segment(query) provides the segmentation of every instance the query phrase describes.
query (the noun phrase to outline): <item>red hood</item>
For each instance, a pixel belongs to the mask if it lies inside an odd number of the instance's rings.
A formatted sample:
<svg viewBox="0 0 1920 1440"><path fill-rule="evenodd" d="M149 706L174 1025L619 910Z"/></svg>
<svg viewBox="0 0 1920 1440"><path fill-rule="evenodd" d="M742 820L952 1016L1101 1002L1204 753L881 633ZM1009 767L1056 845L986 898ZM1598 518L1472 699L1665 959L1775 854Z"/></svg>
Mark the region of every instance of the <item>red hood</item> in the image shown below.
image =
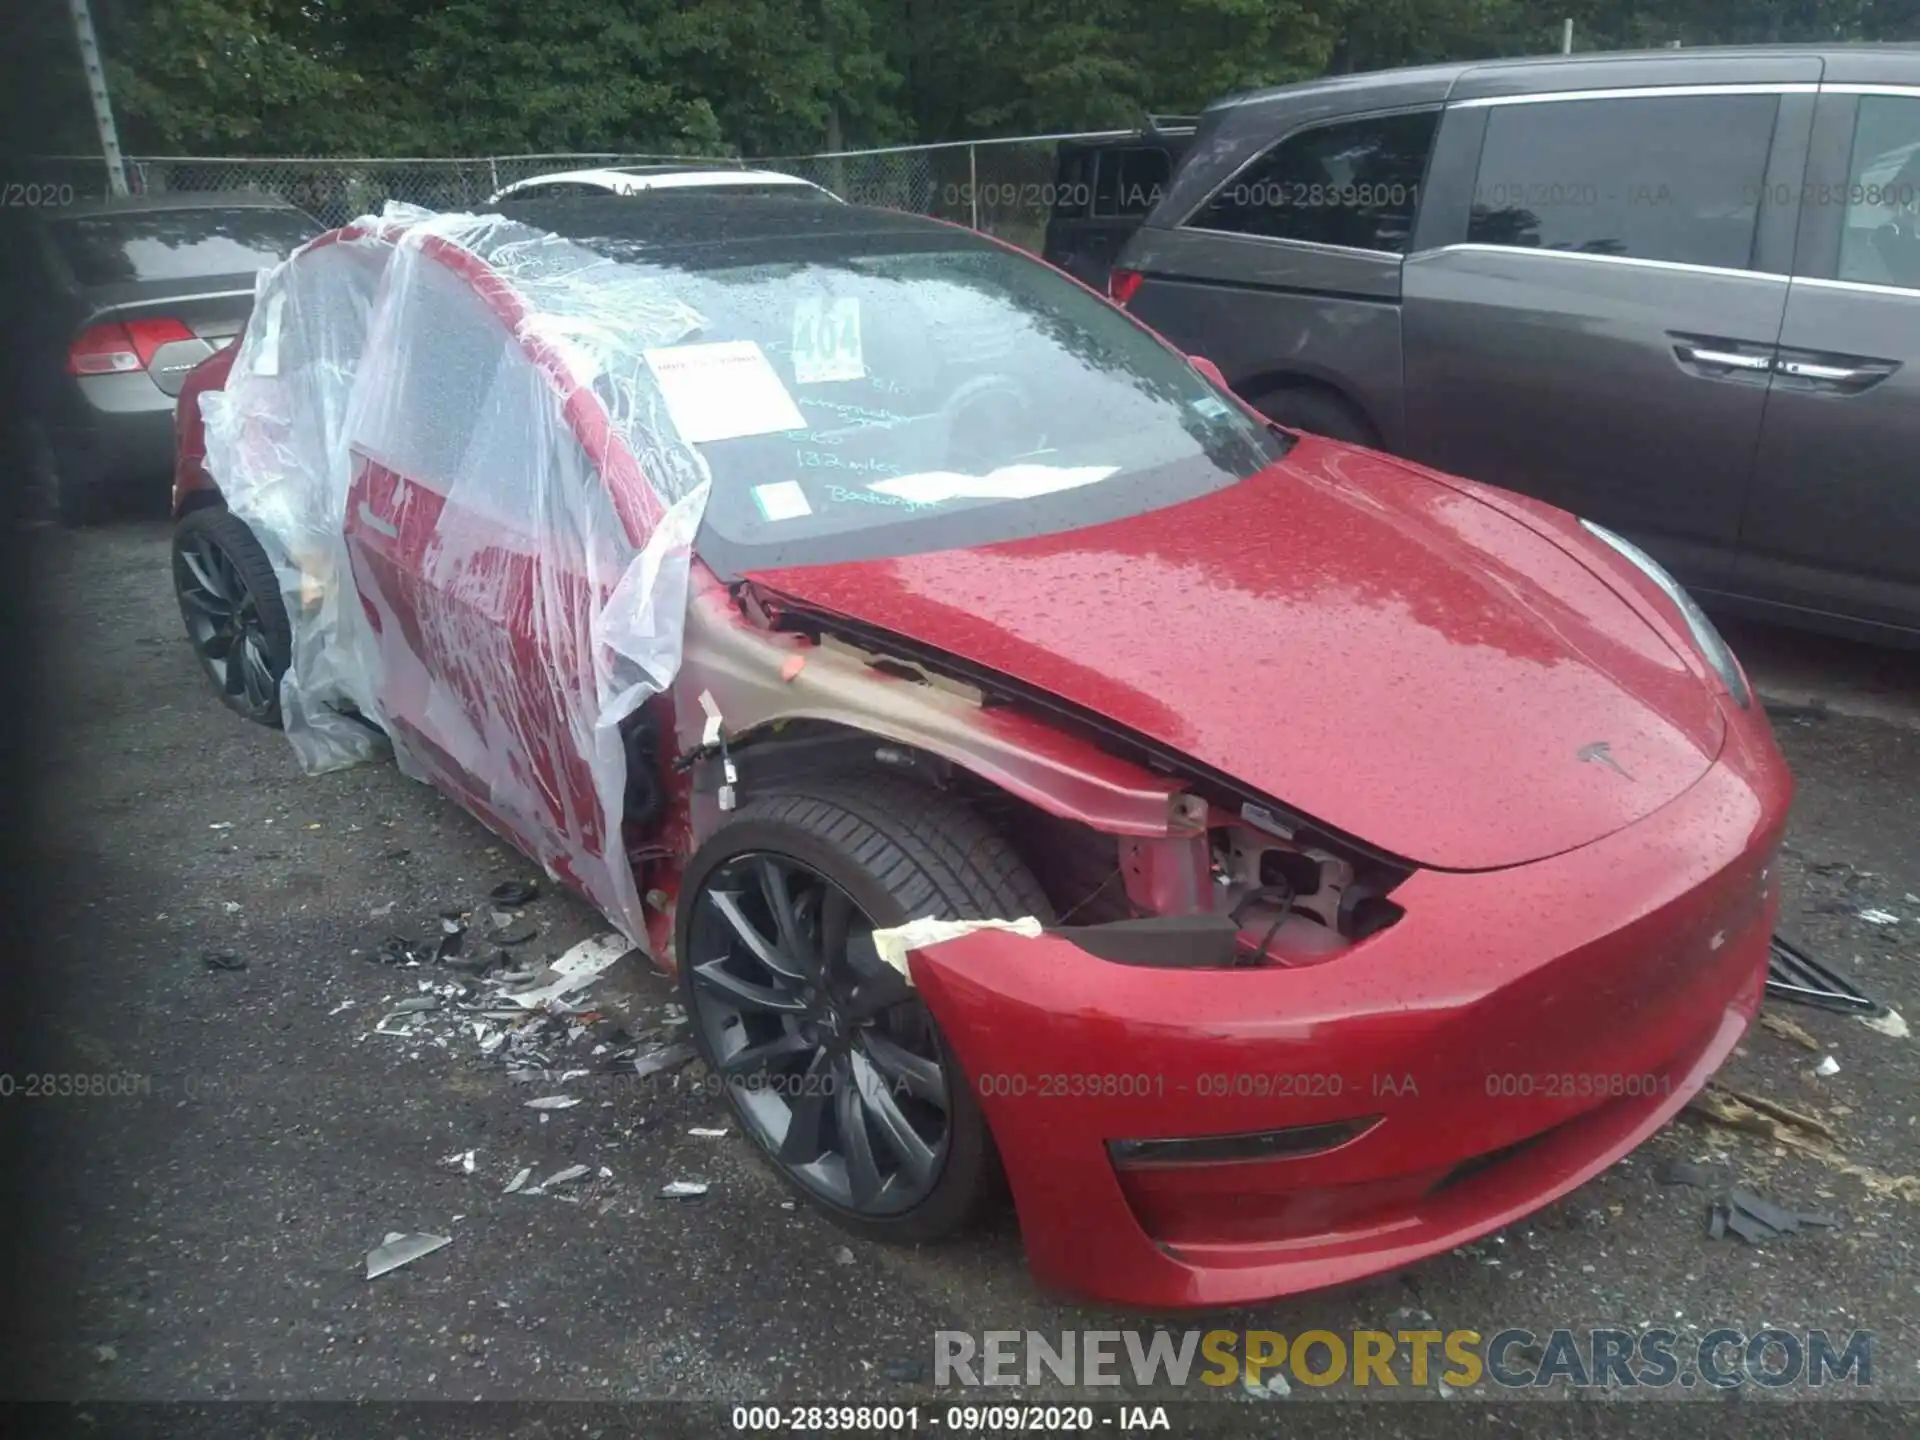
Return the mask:
<svg viewBox="0 0 1920 1440"><path fill-rule="evenodd" d="M766 590L912 639L1043 689L1229 774L1307 815L1408 860L1443 869L1485 869L1526 862L1588 844L1647 814L1691 785L1717 756L1725 725L1713 695L1655 630L1574 556L1499 510L1384 457L1310 437L1256 478L1175 507L1090 528L971 549L754 573Z"/></svg>

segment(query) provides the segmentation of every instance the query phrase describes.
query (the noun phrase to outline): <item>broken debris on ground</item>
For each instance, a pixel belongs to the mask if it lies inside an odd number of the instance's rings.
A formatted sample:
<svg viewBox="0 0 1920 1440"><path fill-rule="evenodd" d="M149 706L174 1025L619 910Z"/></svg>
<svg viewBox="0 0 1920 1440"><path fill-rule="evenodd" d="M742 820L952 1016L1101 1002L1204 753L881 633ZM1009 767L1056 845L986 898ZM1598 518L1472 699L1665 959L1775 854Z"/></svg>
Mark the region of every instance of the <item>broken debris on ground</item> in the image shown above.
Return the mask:
<svg viewBox="0 0 1920 1440"><path fill-rule="evenodd" d="M366 1279L371 1280L399 1268L452 1243L452 1237L392 1232L387 1235L381 1245L366 1254Z"/></svg>
<svg viewBox="0 0 1920 1440"><path fill-rule="evenodd" d="M1710 1207L1707 1225L1708 1239L1721 1239L1731 1235L1749 1244L1756 1244L1811 1228L1833 1229L1838 1223L1829 1216L1790 1210L1736 1186Z"/></svg>
<svg viewBox="0 0 1920 1440"><path fill-rule="evenodd" d="M1884 1013L1884 1008L1845 978L1823 965L1798 946L1776 934L1770 941L1768 973L1765 989L1769 998L1852 1014L1873 1015Z"/></svg>

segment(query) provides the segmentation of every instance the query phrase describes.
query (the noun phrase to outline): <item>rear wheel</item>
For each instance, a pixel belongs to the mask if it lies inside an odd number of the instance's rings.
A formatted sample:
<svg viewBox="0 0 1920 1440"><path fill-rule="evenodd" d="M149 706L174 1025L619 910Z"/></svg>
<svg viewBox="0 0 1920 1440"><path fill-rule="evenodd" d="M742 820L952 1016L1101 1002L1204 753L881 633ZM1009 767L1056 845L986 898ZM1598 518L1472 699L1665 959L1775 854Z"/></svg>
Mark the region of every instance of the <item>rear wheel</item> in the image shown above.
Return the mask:
<svg viewBox="0 0 1920 1440"><path fill-rule="evenodd" d="M28 420L24 430L27 456L35 497L35 519L53 518L66 528L89 526L110 518L109 499L91 458L78 446L70 446L63 456L39 422Z"/></svg>
<svg viewBox="0 0 1920 1440"><path fill-rule="evenodd" d="M855 1234L896 1242L934 1241L966 1227L1002 1194L1003 1182L986 1124L965 1076L924 1003L873 947L872 931L916 918L1050 918L1049 904L1030 872L993 828L957 798L891 777L840 776L755 801L734 814L692 858L683 884L676 946L685 1001L700 1051L724 1086L730 1107L788 1184Z"/></svg>
<svg viewBox="0 0 1920 1440"><path fill-rule="evenodd" d="M1353 407L1334 393L1311 387L1289 387L1270 392L1256 400L1256 408L1282 426L1372 448L1380 448L1380 439L1365 418Z"/></svg>
<svg viewBox="0 0 1920 1440"><path fill-rule="evenodd" d="M250 528L221 505L190 512L176 527L173 545L173 581L187 634L205 671L225 705L259 724L279 725L279 684L291 661L291 628L271 563Z"/></svg>

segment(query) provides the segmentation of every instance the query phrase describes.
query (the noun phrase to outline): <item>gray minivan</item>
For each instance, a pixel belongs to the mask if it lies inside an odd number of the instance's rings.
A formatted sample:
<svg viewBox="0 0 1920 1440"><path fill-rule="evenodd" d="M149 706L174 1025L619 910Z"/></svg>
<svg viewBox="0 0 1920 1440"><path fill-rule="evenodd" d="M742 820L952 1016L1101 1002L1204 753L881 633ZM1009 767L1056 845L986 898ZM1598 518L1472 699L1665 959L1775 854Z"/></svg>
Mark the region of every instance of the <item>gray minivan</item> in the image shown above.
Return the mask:
<svg viewBox="0 0 1920 1440"><path fill-rule="evenodd" d="M1109 289L1174 344L1214 361L1237 390L1281 423L1355 441L1548 500L1636 538L1710 604L1867 638L1920 644L1920 46L1668 50L1440 66L1332 78L1235 97L1210 107L1165 197L1119 258Z"/></svg>

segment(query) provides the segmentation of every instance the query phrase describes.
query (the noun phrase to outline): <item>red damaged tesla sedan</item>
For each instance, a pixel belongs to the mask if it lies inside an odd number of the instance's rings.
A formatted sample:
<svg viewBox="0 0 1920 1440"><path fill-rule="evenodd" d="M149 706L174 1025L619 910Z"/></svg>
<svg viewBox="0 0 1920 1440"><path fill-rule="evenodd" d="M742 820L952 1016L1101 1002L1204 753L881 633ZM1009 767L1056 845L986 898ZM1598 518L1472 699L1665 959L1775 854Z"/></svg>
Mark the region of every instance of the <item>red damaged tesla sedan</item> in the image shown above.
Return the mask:
<svg viewBox="0 0 1920 1440"><path fill-rule="evenodd" d="M858 1234L920 1242L956 1232L1010 1187L1035 1274L1077 1292L1150 1307L1235 1303L1354 1279L1445 1250L1533 1211L1608 1166L1669 1118L1729 1054L1760 1002L1791 782L1737 662L1689 597L1633 544L1544 505L1265 422L1123 312L1039 262L977 235L894 212L692 197L529 205L512 222L364 225L325 237L286 265L287 315L265 294L243 345L196 376L183 400L175 576L190 637L230 705L311 741L340 710L384 731L398 756L597 904L680 980L695 1034L745 1132L792 1187ZM326 265L343 322L295 343ZM320 460L287 462L306 434Z"/></svg>

